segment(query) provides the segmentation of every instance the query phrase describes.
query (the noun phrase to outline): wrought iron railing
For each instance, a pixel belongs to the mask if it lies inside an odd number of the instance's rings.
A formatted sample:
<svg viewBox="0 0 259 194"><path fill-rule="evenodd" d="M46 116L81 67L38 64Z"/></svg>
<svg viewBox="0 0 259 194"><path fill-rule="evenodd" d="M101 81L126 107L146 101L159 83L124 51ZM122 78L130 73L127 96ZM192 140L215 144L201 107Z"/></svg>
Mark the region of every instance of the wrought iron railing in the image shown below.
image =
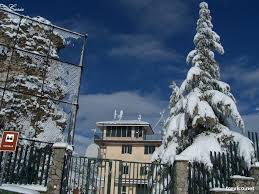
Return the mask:
<svg viewBox="0 0 259 194"><path fill-rule="evenodd" d="M94 140L104 140L114 138L125 138L135 140L139 139L138 140L154 141L162 141L162 136L161 134L145 135L142 137L137 137L139 138L133 137L105 137L103 133L95 133L94 136Z"/></svg>
<svg viewBox="0 0 259 194"><path fill-rule="evenodd" d="M73 156L68 159L68 167L69 171L66 177L68 178L63 177L66 181L63 185L62 192L70 194L75 193L102 194L100 193L111 194L119 193L122 194L147 194L151 193L158 194L174 194L174 184L173 167L161 164L147 163L135 162L131 162L116 160L101 159Z"/></svg>
<svg viewBox="0 0 259 194"><path fill-rule="evenodd" d="M0 173L4 172L3 177L3 183L13 184L36 185L47 186L48 175L52 154L52 143L42 142L33 140L25 139L19 139L18 145L16 151L4 154L4 152L0 152ZM5 161L5 166L4 164Z"/></svg>
<svg viewBox="0 0 259 194"><path fill-rule="evenodd" d="M258 133L256 132L249 132L248 130L248 138L254 143L255 157L258 162L259 160L259 144Z"/></svg>
<svg viewBox="0 0 259 194"><path fill-rule="evenodd" d="M215 187L224 188L231 185L231 176L236 175L249 176L249 171L246 163L243 157L240 157L238 151L238 144L234 143L230 143L229 147L229 151L226 153L214 152L210 152L210 158L212 163L212 167L205 166L203 163L196 162L190 163L189 168L189 194L209 194L211 188L217 188Z"/></svg>

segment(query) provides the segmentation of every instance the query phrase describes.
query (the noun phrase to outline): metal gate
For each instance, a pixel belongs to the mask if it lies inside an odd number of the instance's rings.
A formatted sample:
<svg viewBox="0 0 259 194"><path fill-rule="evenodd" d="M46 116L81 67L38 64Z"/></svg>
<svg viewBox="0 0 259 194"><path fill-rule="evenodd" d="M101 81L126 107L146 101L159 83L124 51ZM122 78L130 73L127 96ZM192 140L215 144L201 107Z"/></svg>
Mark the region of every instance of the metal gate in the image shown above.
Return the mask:
<svg viewBox="0 0 259 194"><path fill-rule="evenodd" d="M173 176L173 167L161 164L133 162L129 162L118 160L98 159L72 156L67 159L65 175L63 178L62 193L79 194L151 194L173 194L174 183Z"/></svg>

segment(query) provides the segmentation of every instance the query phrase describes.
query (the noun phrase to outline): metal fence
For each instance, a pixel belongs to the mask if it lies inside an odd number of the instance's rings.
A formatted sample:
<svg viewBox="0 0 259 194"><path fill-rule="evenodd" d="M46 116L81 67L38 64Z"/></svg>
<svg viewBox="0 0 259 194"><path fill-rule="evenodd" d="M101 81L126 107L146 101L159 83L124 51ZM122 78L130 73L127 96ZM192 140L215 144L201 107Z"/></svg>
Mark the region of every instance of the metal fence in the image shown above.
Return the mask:
<svg viewBox="0 0 259 194"><path fill-rule="evenodd" d="M147 194L151 193L156 194L173 194L174 185L173 176L173 168L166 165L149 163L131 162L116 160L98 159L94 159L83 157L78 157L74 156L69 158L68 163L68 173L64 179L62 193L98 194Z"/></svg>
<svg viewBox="0 0 259 194"><path fill-rule="evenodd" d="M73 142L76 115L78 107L78 101L84 54L85 45L87 36L61 28L51 24L42 18L32 18L9 11L4 9L0 9L0 60L1 64L0 71L1 78L0 79L0 124L6 129L10 129L14 128L22 132L30 126L36 129L36 133L46 129L51 128L47 133L54 133L54 127L60 129L69 143ZM58 135L55 134L40 138L44 139L56 137Z"/></svg>
<svg viewBox="0 0 259 194"><path fill-rule="evenodd" d="M230 186L231 178L234 175L249 176L249 171L246 165L244 158L239 156L238 149L238 144L234 143L230 143L229 148L229 152L225 153L210 152L210 158L212 163L212 167L210 168L199 162L190 163L189 168L189 194L210 194L210 189L215 187L224 188Z"/></svg>
<svg viewBox="0 0 259 194"><path fill-rule="evenodd" d="M258 137L258 133L256 132L249 132L248 130L248 138L254 143L255 157L258 162L259 160L259 143L258 139L259 141Z"/></svg>
<svg viewBox="0 0 259 194"><path fill-rule="evenodd" d="M50 143L42 142L33 140L23 139L19 139L19 143L17 147L16 152L10 152L8 153L0 152L0 173L3 173L3 183L15 184L36 185L47 186L47 182L49 169L52 155L52 144Z"/></svg>

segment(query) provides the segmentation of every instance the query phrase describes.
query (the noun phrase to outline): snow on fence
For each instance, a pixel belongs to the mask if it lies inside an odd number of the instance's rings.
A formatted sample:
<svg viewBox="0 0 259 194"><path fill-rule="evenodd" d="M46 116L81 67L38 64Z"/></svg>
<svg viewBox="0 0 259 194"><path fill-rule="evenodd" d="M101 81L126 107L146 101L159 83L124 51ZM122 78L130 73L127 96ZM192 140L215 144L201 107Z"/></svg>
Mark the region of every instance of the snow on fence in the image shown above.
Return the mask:
<svg viewBox="0 0 259 194"><path fill-rule="evenodd" d="M49 169L51 160L52 152L52 143L43 142L34 140L24 139L19 139L18 145L16 151L17 152L10 152L3 156L3 152L0 152L0 161L1 165L0 168L0 172L4 171L3 183L11 184L30 185L36 185L47 186L47 182ZM6 161L6 165L3 165L4 159ZM3 170L3 166L5 167ZM6 157L6 159L3 158Z"/></svg>
<svg viewBox="0 0 259 194"><path fill-rule="evenodd" d="M212 167L205 166L203 163L195 162L189 164L189 194L208 194L211 188L224 188L231 185L230 181L231 181L230 177L234 175L249 176L249 171L244 158L239 156L238 149L238 144L231 142L229 146L229 152L225 153L215 152L210 152L210 156L212 163Z"/></svg>

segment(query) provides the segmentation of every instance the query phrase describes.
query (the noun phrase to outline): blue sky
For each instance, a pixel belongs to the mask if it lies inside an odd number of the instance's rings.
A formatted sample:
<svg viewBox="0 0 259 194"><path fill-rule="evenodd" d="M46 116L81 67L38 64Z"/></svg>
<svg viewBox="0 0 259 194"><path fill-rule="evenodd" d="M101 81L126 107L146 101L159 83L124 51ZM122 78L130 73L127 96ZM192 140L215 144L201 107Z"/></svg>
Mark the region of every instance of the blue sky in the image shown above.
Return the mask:
<svg viewBox="0 0 259 194"><path fill-rule="evenodd" d="M112 119L114 109L123 109L125 113L125 118L136 119L139 113L143 118L153 124L158 120L160 111L166 108L170 94L169 84L174 79L179 85L185 77L189 67L185 62L185 56L194 48L192 41L195 31L195 26L198 15L198 5L200 1L194 0L164 0L160 1L148 0L116 0L112 1L102 0L91 1L87 0L72 1L40 0L35 3L24 0L18 1L3 1L3 4L16 3L25 10L24 15L35 16L39 15L50 20L55 24L76 31L89 34L81 89L80 108L78 118L76 142L81 145L80 151L90 142L93 132L89 129L93 128L96 121ZM255 110L259 105L259 65L257 58L259 47L259 29L257 25L259 18L259 1L253 1L248 2L229 0L208 0L212 14L214 29L221 37L221 41L225 49L225 55L216 57L221 69L221 79L229 83L236 98L239 110L246 122L248 128L255 130L259 123L259 113Z"/></svg>

